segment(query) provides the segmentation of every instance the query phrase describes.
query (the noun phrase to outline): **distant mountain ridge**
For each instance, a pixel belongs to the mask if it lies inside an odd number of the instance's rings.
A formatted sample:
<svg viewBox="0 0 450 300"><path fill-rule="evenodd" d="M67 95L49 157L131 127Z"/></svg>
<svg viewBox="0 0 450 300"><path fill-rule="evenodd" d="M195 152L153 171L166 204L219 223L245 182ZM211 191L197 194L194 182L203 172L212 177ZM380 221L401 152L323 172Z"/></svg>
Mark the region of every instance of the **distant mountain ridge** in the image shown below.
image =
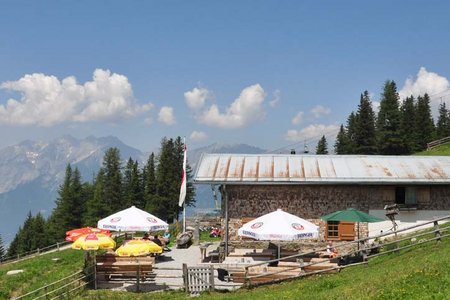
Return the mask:
<svg viewBox="0 0 450 300"><path fill-rule="evenodd" d="M17 144L0 149L0 210L0 234L6 244L10 242L30 210L34 214L40 211L47 217L54 207L58 189L64 178L65 170L68 163L78 168L84 181L91 181L101 166L105 150L114 147L118 148L124 163L130 157L139 161L141 168L149 156L136 149L125 144L116 137L112 136L102 137L96 137L90 136L84 139L79 139L66 135L48 142L27 140ZM243 144L216 144L196 149L188 149L188 160L194 172L197 163L202 153L262 153L266 150ZM214 208L214 202L211 195L211 188L207 186L197 186L197 201L196 208L189 208L187 214L194 214L198 211L210 210Z"/></svg>

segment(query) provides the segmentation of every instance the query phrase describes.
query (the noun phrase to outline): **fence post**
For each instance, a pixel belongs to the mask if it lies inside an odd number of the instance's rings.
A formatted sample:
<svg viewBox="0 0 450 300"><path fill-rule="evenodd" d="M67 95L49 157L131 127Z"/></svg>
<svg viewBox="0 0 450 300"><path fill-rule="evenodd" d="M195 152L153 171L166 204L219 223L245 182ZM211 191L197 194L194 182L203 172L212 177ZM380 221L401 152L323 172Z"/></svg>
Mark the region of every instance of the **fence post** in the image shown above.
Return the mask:
<svg viewBox="0 0 450 300"><path fill-rule="evenodd" d="M141 267L140 263L138 263L137 268L137 274L136 283L137 281L136 288L136 292L140 292L140 273L141 275L140 268L141 270L140 266Z"/></svg>
<svg viewBox="0 0 450 300"><path fill-rule="evenodd" d="M45 287L44 290L45 294L45 298L48 299L48 287L47 283L45 283Z"/></svg>
<svg viewBox="0 0 450 300"><path fill-rule="evenodd" d="M436 240L438 242L442 241L441 240L441 236L440 227L439 229L438 221L434 221L434 228Z"/></svg>
<svg viewBox="0 0 450 300"><path fill-rule="evenodd" d="M210 265L210 291L214 291L215 289L214 274L214 266L212 265Z"/></svg>
<svg viewBox="0 0 450 300"><path fill-rule="evenodd" d="M61 251L60 250L59 242L56 243L57 247L57 251Z"/></svg>
<svg viewBox="0 0 450 300"><path fill-rule="evenodd" d="M188 273L187 264L183 263L182 265L183 275L183 279L185 287L186 294L187 293L189 293L189 288L188 277Z"/></svg>

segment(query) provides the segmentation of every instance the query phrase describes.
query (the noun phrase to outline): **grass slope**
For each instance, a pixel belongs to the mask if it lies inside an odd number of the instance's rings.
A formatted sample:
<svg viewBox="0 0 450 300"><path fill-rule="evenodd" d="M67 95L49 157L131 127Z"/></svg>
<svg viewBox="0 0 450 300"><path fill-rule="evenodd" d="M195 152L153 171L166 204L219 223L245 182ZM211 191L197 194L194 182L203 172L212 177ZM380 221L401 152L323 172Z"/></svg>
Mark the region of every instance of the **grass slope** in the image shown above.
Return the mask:
<svg viewBox="0 0 450 300"><path fill-rule="evenodd" d="M72 250L70 249L51 253L22 261L4 265L0 265L0 299L7 299L22 295L74 273L82 269L83 265L83 251ZM9 270L18 270L20 269L25 271L14 275L5 275ZM52 258L59 258L59 261L53 261Z"/></svg>
<svg viewBox="0 0 450 300"><path fill-rule="evenodd" d="M450 143L449 143L437 147L428 151L424 151L416 153L415 155L435 156L450 156Z"/></svg>
<svg viewBox="0 0 450 300"><path fill-rule="evenodd" d="M332 299L448 299L450 292L450 240L447 238L440 243L433 242L414 248L372 259L367 266L357 266L346 269L337 274L315 276L308 278L294 280L287 282L250 289L243 289L233 292L221 293L217 292L204 294L196 299ZM183 292L175 292L138 294L105 290L91 291L85 292L77 299L189 299Z"/></svg>

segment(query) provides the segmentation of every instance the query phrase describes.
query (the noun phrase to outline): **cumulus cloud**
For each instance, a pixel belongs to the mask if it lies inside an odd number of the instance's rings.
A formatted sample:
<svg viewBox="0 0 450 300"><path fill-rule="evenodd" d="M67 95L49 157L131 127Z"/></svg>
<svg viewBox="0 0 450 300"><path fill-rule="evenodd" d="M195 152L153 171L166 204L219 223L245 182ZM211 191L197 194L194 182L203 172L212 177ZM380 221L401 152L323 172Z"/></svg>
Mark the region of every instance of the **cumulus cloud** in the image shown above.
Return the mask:
<svg viewBox="0 0 450 300"><path fill-rule="evenodd" d="M280 101L281 97L281 91L277 89L278 90L275 90L273 94L274 97L275 98L269 101L269 106L273 108L277 106Z"/></svg>
<svg viewBox="0 0 450 300"><path fill-rule="evenodd" d="M174 117L173 109L172 107L164 106L160 109L158 116L158 121L167 125L174 125L176 122L175 115Z"/></svg>
<svg viewBox="0 0 450 300"><path fill-rule="evenodd" d="M291 121L292 125L296 125L300 124L303 118L304 112L300 111L300 113L299 111Z"/></svg>
<svg viewBox="0 0 450 300"><path fill-rule="evenodd" d="M75 77L71 76L60 80L56 77L38 73L28 74L16 81L8 81L0 84L1 89L19 92L22 97L18 100L11 98L4 104L0 105L0 122L12 125L27 125L50 126L64 122L83 122L100 120L114 122L131 117L139 113L149 111L154 105L150 103L139 105L135 102L131 85L126 76L110 72L109 70L95 69L92 80L82 85L78 84Z"/></svg>
<svg viewBox="0 0 450 300"><path fill-rule="evenodd" d="M205 110L204 110L196 116L197 120L201 123L210 126L229 129L233 128L241 128L257 120L262 119L265 115L262 104L266 96L266 94L263 89L259 84L256 84L243 89L239 96L222 114L215 103Z"/></svg>
<svg viewBox="0 0 450 300"><path fill-rule="evenodd" d="M285 136L286 140L291 141L300 141L310 139L319 139L323 136L321 135L335 134L338 132L340 127L337 125L312 124L300 130L288 130Z"/></svg>
<svg viewBox="0 0 450 300"><path fill-rule="evenodd" d="M428 72L425 67L421 67L417 74L415 80L412 78L408 78L402 88L399 92L400 98L403 99L412 95L416 97L423 94L428 93L429 95L440 94L448 92L450 88L450 84L448 79L436 73L432 72Z"/></svg>
<svg viewBox="0 0 450 300"><path fill-rule="evenodd" d="M311 109L311 113L313 114L315 118L318 118L323 115L327 115L331 113L331 109L323 106L322 105L318 105Z"/></svg>
<svg viewBox="0 0 450 300"><path fill-rule="evenodd" d="M205 104L206 100L209 96L210 94L208 90L204 88L199 88L195 87L190 91L188 91L184 93L185 101L188 107L192 110L196 111L202 109Z"/></svg>
<svg viewBox="0 0 450 300"><path fill-rule="evenodd" d="M206 133L199 131L193 131L190 136L190 139L194 141L202 141L207 139L208 137Z"/></svg>

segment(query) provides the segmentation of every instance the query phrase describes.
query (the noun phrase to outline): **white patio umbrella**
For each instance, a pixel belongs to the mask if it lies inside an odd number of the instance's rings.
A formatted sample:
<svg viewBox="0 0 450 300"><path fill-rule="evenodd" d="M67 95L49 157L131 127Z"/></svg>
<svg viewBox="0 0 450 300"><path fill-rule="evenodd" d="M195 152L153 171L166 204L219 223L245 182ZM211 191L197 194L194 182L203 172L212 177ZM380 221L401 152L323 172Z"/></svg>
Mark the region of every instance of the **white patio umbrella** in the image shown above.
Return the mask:
<svg viewBox="0 0 450 300"><path fill-rule="evenodd" d="M155 216L145 211L135 207L136 206L131 206L131 207L113 214L105 218L98 221L98 228L102 229L106 229L114 231L155 231L168 229L168 224L162 220Z"/></svg>
<svg viewBox="0 0 450 300"><path fill-rule="evenodd" d="M251 221L243 225L238 231L238 235L240 236L252 238L259 240L289 241L301 239L317 238L319 233L319 227L308 221L279 209L276 210L276 211L266 214ZM280 256L280 247L278 244L278 256Z"/></svg>

